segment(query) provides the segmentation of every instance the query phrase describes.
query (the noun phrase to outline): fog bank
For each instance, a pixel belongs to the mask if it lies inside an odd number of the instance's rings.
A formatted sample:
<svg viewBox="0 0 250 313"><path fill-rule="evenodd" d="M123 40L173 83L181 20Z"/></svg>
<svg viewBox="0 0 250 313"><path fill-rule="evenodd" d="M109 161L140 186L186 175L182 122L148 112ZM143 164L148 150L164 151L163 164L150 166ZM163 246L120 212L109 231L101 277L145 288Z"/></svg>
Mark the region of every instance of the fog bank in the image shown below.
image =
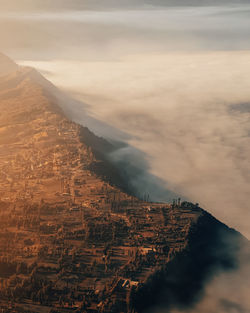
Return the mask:
<svg viewBox="0 0 250 313"><path fill-rule="evenodd" d="M250 94L249 90L250 50L250 7L248 2L243 3L220 2L216 4L210 1L202 3L210 6L199 7L194 0L190 5L174 7L171 1L167 2L135 1L126 6L124 1L83 2L88 6L82 7L82 1L75 1L69 6L66 1L62 2L61 9L57 13L49 2L27 1L19 2L20 12L1 2L0 31L1 38L0 49L23 64L35 66L50 80L84 102L84 111L127 134L129 144L141 150L149 161L151 173L159 177L174 191L200 204L217 217L250 237L249 231L250 209L248 201L249 179L249 112ZM84 122L78 107L77 121ZM108 135L104 128L103 135Z"/></svg>
<svg viewBox="0 0 250 313"><path fill-rule="evenodd" d="M57 74L47 76L89 105L88 109L91 114L130 135L129 143L144 152L148 157L152 173L166 182L170 188L201 204L220 219L248 235L250 213L248 201L248 193L250 180L249 147L250 128L249 124L250 82L248 78L250 69L249 52L218 52L214 53L188 54L189 53L141 56L132 56L122 59L118 62L76 62L54 61L53 64L47 63L35 64L46 70L51 70ZM73 76L69 77L62 74L70 71ZM78 121L82 120L78 114Z"/></svg>

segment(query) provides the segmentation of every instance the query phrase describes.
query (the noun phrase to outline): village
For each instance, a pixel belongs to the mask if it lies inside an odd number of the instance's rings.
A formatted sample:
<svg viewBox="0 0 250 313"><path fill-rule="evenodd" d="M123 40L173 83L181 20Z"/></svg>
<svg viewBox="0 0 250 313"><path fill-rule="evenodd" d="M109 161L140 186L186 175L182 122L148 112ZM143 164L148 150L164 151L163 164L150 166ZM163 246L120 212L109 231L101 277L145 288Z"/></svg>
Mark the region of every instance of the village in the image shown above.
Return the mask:
<svg viewBox="0 0 250 313"><path fill-rule="evenodd" d="M16 154L10 154L7 146L4 150L8 157L1 155L3 167L1 171L1 225L0 258L2 273L0 273L1 289L1 299L9 298L9 292L13 297L13 305L33 312L37 303L44 306L44 312L50 312L52 307L62 312L73 312L78 309L88 312L109 312L114 305L122 307L126 313L130 305L129 295L153 273L157 267L167 263L175 254L185 248L187 235L193 222L198 218L199 214L194 208L184 207L177 201L172 204L163 204L144 202L125 193L99 178L87 168L94 158L90 148L84 147L81 143L72 141L78 135L70 132L60 132L56 138L62 136L64 142L72 134L71 143L67 145L50 144L46 150L39 147L46 145L46 135L38 142L28 143L33 151L31 159L27 148ZM20 287L24 295L20 296Z"/></svg>
<svg viewBox="0 0 250 313"><path fill-rule="evenodd" d="M161 268L187 247L190 230L201 214L201 209L196 205L176 199L171 203L154 203L139 199L118 186L112 179L112 173L106 170L100 173L94 169L106 169L105 161L97 157L94 148L83 139L90 135L90 131L69 120L46 102L38 112L34 111L35 104L26 100L27 110L30 114L25 116L25 123L20 123L23 118L23 113L19 121L13 114L18 126L13 127L13 120L0 119L0 130L2 134L0 144L0 313L35 313L86 312L90 313L105 312L135 312L134 305L137 291ZM97 144L102 140L93 138Z"/></svg>

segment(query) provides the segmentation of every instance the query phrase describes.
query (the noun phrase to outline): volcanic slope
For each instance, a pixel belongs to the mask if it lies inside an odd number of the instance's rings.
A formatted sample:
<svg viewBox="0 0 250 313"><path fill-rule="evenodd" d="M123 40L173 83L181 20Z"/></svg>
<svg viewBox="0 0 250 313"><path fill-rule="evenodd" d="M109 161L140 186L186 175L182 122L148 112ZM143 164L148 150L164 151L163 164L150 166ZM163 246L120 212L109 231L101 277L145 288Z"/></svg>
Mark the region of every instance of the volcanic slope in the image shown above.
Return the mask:
<svg viewBox="0 0 250 313"><path fill-rule="evenodd" d="M69 120L58 105L56 99L46 86L47 82L35 69L18 67L10 63L0 79L0 233L0 307L3 312L93 312L143 312L149 307L162 301L159 296L163 290L169 291L165 297L166 306L174 306L173 300L189 305L197 293L201 292L206 273L216 268L232 268L237 265L237 252L246 240L238 233L219 222L196 205L190 203L177 201L173 204L143 202L127 192L128 188L116 168L115 170L105 156L115 148L108 142L96 136L87 129ZM224 252L214 254L217 249Z"/></svg>

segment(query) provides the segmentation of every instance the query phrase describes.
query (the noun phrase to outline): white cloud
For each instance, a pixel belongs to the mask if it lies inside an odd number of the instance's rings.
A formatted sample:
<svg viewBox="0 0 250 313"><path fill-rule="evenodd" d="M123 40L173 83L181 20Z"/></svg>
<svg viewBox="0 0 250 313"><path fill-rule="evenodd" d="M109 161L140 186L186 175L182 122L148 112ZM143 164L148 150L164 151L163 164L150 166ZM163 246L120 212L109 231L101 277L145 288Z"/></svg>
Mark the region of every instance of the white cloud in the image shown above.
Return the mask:
<svg viewBox="0 0 250 313"><path fill-rule="evenodd" d="M152 173L165 180L173 189L198 202L223 221L249 235L250 208L248 203L250 178L249 174L250 166L248 158L250 139L249 113L235 109L243 103L250 103L250 83L249 79L250 65L249 52L213 52L209 53L183 53L177 54L129 56L114 62L75 62L55 61L35 64L42 69L52 71L53 75L49 77L52 81L75 94L90 105L89 109L94 116L132 135L130 143L145 152L149 156ZM70 76L63 74L71 72Z"/></svg>

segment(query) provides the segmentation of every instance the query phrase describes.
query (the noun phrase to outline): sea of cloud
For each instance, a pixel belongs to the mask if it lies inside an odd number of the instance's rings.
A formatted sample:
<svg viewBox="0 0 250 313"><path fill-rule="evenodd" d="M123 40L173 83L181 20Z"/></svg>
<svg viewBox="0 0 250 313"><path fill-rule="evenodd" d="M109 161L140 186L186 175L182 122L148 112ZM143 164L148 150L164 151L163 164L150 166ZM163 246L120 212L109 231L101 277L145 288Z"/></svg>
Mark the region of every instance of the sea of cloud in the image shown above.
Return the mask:
<svg viewBox="0 0 250 313"><path fill-rule="evenodd" d="M249 52L225 52L184 53L172 53L157 55L136 55L124 58L118 61L90 62L55 61L36 64L42 69L52 71L51 79L88 104L88 110L94 117L98 118L130 135L129 143L145 153L148 157L152 173L167 183L168 187L199 203L223 221L248 235L250 215L248 199L250 177L249 146L250 88L249 74L250 70L250 61ZM78 121L82 120L78 113ZM70 77L64 73L71 73Z"/></svg>
<svg viewBox="0 0 250 313"><path fill-rule="evenodd" d="M28 6L7 5L7 1L0 1L0 49L22 64L36 67L52 82L83 102L82 106L78 104L77 109L69 100L67 110L72 111L76 121L85 123L86 110L88 115L114 127L106 128L94 123L87 125L101 135L127 141L131 146L119 151L113 158L140 163L140 152L136 161L129 157L130 149L137 148L147 160L150 173L161 179L162 186L196 202L227 224L236 228L249 238L250 207L249 196L250 174L250 76L250 3L229 5L226 1L220 2L220 6L186 6L164 6L164 1L157 1L157 8L151 1L139 1L137 8L127 7L120 1L108 1L109 6L100 5L100 1L86 1L86 7L83 11L82 1L74 2L75 6L69 8L64 1L60 11L52 10L48 1L40 2L40 9L35 5L36 1L21 1ZM223 273L208 284L205 290L205 297L191 310L184 313L245 313L250 311L249 295L249 262L244 261L238 272ZM150 189L153 198L157 199L158 193ZM32 11L25 10L32 5Z"/></svg>
<svg viewBox="0 0 250 313"><path fill-rule="evenodd" d="M105 10L98 10L98 2L84 10L77 10L77 0L74 11L67 9L66 3L62 11L49 10L49 2L43 8L33 5L31 11L1 10L0 29L1 40L0 49L24 64L37 67L50 80L84 102L83 109L93 116L129 135L129 144L140 150L147 156L151 173L162 179L170 189L200 203L218 218L241 231L249 237L250 207L248 201L249 179L249 123L250 83L249 77L250 65L250 5L190 6L144 6L133 8L112 9L111 1ZM77 120L81 122L81 112L78 107ZM103 136L110 136L103 128Z"/></svg>

